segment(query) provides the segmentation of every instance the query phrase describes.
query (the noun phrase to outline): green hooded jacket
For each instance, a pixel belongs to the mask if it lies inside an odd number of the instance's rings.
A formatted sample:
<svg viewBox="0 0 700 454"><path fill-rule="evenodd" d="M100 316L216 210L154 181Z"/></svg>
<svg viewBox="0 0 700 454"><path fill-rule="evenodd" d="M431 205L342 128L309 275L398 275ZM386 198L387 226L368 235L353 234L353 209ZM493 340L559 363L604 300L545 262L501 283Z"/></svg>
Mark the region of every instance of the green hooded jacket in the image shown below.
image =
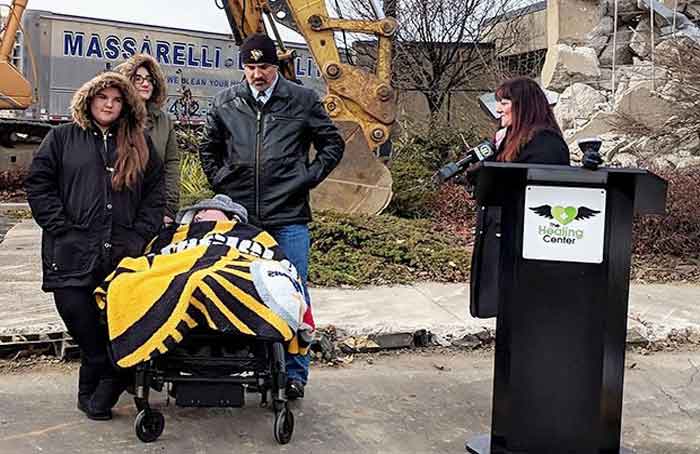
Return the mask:
<svg viewBox="0 0 700 454"><path fill-rule="evenodd" d="M146 130L150 137L160 158L164 162L165 188L165 215L173 219L179 209L180 193L180 168L181 152L177 143L173 121L167 113L162 110L167 98L167 87L165 78L159 65L154 58L146 54L136 54L114 69L131 80L140 66L145 67L154 79L153 93L147 103L148 117L146 123Z"/></svg>

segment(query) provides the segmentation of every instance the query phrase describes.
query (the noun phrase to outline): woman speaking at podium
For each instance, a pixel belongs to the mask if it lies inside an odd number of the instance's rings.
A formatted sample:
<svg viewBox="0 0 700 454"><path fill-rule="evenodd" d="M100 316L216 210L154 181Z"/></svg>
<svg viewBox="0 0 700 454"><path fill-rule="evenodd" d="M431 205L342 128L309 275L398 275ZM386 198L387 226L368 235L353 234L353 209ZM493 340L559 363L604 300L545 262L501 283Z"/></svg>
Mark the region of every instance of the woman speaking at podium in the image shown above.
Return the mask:
<svg viewBox="0 0 700 454"><path fill-rule="evenodd" d="M493 142L497 153L489 159L503 162L537 164L570 165L569 151L545 94L536 82L531 79L522 77L508 80L501 84L496 91L497 111L500 116L500 127ZM470 312L474 317L487 318L496 315L498 305L501 238L500 230L501 214L500 207L488 207L482 206L477 209L474 249L472 256L471 273ZM477 171L469 172L468 179L475 184L479 166L475 166Z"/></svg>
<svg viewBox="0 0 700 454"><path fill-rule="evenodd" d="M495 144L497 149L496 160L505 162L540 164L569 165L570 159L568 147L562 136L562 132L557 123L551 107L543 91L535 81L529 78L521 77L505 81L496 89L497 112L500 116L500 123L501 129L496 133Z"/></svg>

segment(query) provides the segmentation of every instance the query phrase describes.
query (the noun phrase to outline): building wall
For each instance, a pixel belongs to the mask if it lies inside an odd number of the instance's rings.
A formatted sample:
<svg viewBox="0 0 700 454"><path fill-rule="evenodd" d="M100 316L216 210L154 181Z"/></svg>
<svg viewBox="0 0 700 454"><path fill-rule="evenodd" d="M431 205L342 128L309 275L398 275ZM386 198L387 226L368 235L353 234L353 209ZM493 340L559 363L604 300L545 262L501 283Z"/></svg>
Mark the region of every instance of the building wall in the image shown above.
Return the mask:
<svg viewBox="0 0 700 454"><path fill-rule="evenodd" d="M458 129L474 129L478 137L489 137L494 133L495 125L486 113L480 108L478 100L479 96L487 91L454 91L449 94L449 100L444 103L439 115L441 125ZM398 107L399 121L403 127L410 127L412 131L423 133L427 132L430 116L427 100L422 93L413 91L399 91Z"/></svg>
<svg viewBox="0 0 700 454"><path fill-rule="evenodd" d="M495 52L498 56L497 61L488 63L494 65L501 75L495 76L492 68L485 68L475 73L468 87L457 87L449 96L449 102L445 102L439 115L444 124L457 128L474 128L479 136L491 136L495 126L491 119L481 108L478 101L479 95L493 90L504 76L526 75L537 78L540 72L547 46L547 9L543 1L516 12L505 21L496 25L492 31L492 36L499 36L494 42L502 47ZM430 115L427 101L422 93L410 91L400 91L398 111L403 122L411 122L419 127L427 123Z"/></svg>

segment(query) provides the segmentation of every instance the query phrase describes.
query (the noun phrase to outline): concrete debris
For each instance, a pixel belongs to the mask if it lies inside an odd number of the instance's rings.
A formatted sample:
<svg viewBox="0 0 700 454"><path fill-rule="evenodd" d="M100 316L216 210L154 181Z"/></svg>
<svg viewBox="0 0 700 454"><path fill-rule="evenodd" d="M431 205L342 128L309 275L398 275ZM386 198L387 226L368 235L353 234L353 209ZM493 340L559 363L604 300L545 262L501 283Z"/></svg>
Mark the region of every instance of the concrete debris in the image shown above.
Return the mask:
<svg viewBox="0 0 700 454"><path fill-rule="evenodd" d="M542 82L544 87L556 91L562 91L571 84L599 78L601 74L596 50L589 47L578 47L565 44L556 44L548 49L545 63L542 72Z"/></svg>
<svg viewBox="0 0 700 454"><path fill-rule="evenodd" d="M433 345L438 346L445 347L449 347L453 344L452 343L447 337L437 335L433 337Z"/></svg>
<svg viewBox="0 0 700 454"><path fill-rule="evenodd" d="M627 168L635 168L639 166L639 161L637 157L633 154L629 153L620 153L615 154L615 155L610 162L611 165L616 166Z"/></svg>
<svg viewBox="0 0 700 454"><path fill-rule="evenodd" d="M433 335L429 331L425 329L414 331L413 336L413 345L416 347L426 347L430 345L432 341Z"/></svg>
<svg viewBox="0 0 700 454"><path fill-rule="evenodd" d="M481 341L474 335L468 334L459 339L452 341L452 345L463 348L473 349L481 346Z"/></svg>
<svg viewBox="0 0 700 454"><path fill-rule="evenodd" d="M630 38L629 48L639 57L646 58L650 56L651 48L651 39L650 35L651 27L651 23L649 18L646 17L641 19Z"/></svg>
<svg viewBox="0 0 700 454"><path fill-rule="evenodd" d="M612 17L604 16L593 30L586 35L586 46L595 49L596 53L599 55L607 45L610 37L613 31L614 22Z"/></svg>
<svg viewBox="0 0 700 454"><path fill-rule="evenodd" d="M352 336L342 340L339 344L340 350L344 353L369 352L374 351L378 351L382 348L379 345L367 336Z"/></svg>
<svg viewBox="0 0 700 454"><path fill-rule="evenodd" d="M665 0L599 0L596 12L583 0L567 0L548 10L548 36L557 43L549 46L541 75L542 86L562 93L554 109L556 117L572 153L572 163L580 162L580 152L576 144L577 139L595 136L605 139L602 151L608 165L630 167L654 165L659 168L675 169L700 165L700 145L697 134L683 136L676 131L681 113L697 109L697 102L682 99L687 80L663 67L688 55L688 47L696 47L700 41L700 1L680 0L671 6ZM654 25L650 18L650 7L654 12ZM651 140L640 142L640 136Z"/></svg>
<svg viewBox="0 0 700 454"><path fill-rule="evenodd" d="M378 345L380 349L391 349L408 348L413 347L414 333L394 333L390 334L381 334L374 336L372 340Z"/></svg>
<svg viewBox="0 0 700 454"><path fill-rule="evenodd" d="M310 349L312 352L319 353L323 356L331 355L335 352L335 347L329 336L325 333L321 331L318 331L315 336L315 337L310 346Z"/></svg>
<svg viewBox="0 0 700 454"><path fill-rule="evenodd" d="M486 344L492 342L495 338L495 332L491 330L487 329L485 329L475 334L476 337L484 344Z"/></svg>
<svg viewBox="0 0 700 454"><path fill-rule="evenodd" d="M639 326L635 326L628 330L627 337L626 341L628 345L646 345L650 343L649 338L643 333L644 327Z"/></svg>
<svg viewBox="0 0 700 454"><path fill-rule="evenodd" d="M584 125L598 109L601 103L605 103L606 97L600 92L588 85L581 83L575 83L564 90L554 108L554 113L561 128L564 129L576 128Z"/></svg>
<svg viewBox="0 0 700 454"><path fill-rule="evenodd" d="M657 129L665 125L668 120L676 114L677 104L661 96L657 91L653 89L651 81L647 81L631 88L625 92L616 100L614 108L616 113L637 123L651 130Z"/></svg>
<svg viewBox="0 0 700 454"><path fill-rule="evenodd" d="M581 157L581 153L576 143L580 139L595 137L600 137L610 133L614 130L615 121L618 120L614 113L607 112L597 112L585 126L576 130L574 134L570 135L566 138L571 154L573 161L580 161Z"/></svg>
<svg viewBox="0 0 700 454"><path fill-rule="evenodd" d="M625 27L619 27L616 34L614 47L612 37L599 55L599 62L601 66L613 66L613 48L615 52L614 59L614 65L625 65L632 64L633 53L629 46L629 44L633 35L633 32Z"/></svg>

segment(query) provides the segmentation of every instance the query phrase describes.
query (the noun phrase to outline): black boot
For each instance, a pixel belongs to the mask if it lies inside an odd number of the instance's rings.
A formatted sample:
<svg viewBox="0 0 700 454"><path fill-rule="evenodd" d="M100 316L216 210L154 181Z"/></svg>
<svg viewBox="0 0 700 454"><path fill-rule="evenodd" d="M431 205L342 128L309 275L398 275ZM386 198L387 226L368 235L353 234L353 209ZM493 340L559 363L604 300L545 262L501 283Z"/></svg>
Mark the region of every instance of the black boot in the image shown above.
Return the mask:
<svg viewBox="0 0 700 454"><path fill-rule="evenodd" d="M111 411L106 411L95 408L92 404L92 397L98 386L100 375L100 368L92 366L84 361L82 362L79 372L78 397L77 408L85 413L88 418L94 420L108 420L112 418Z"/></svg>
<svg viewBox="0 0 700 454"><path fill-rule="evenodd" d="M79 400L77 405L78 409L84 412L89 419L99 421L104 421L112 419L112 414L110 409L105 410L103 409L96 409L92 404L92 400L88 400L87 402Z"/></svg>
<svg viewBox="0 0 700 454"><path fill-rule="evenodd" d="M101 413L109 412L111 415L111 409L117 402L120 396L125 389L124 383L116 377L108 377L101 379L90 401L90 406L97 411Z"/></svg>
<svg viewBox="0 0 700 454"><path fill-rule="evenodd" d="M79 370L78 393L78 406L81 407L86 408L89 401L98 385L100 376L100 372L83 361Z"/></svg>

